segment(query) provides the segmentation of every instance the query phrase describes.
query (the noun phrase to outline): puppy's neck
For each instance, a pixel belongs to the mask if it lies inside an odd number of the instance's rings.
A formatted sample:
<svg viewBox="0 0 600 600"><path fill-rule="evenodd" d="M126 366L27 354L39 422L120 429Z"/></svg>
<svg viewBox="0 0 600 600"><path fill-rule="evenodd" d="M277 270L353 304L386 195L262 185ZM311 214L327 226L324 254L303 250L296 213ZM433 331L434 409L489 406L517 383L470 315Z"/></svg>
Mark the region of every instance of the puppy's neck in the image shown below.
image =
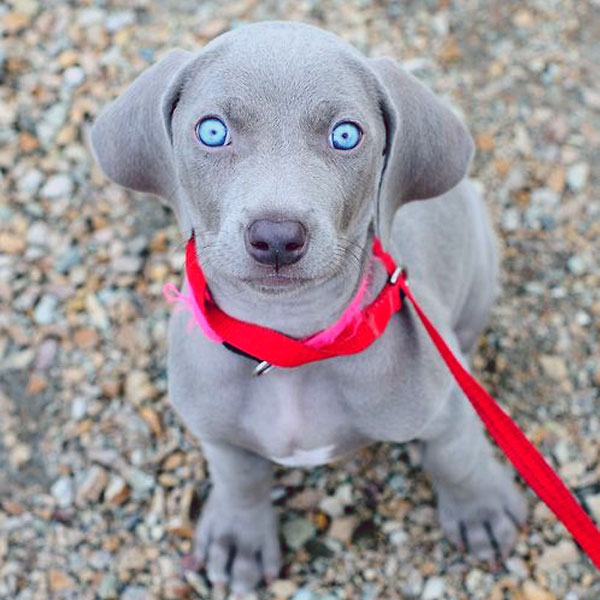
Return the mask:
<svg viewBox="0 0 600 600"><path fill-rule="evenodd" d="M237 289L229 285L223 285L219 282L209 283L211 294L220 308L232 317L278 331L292 337L302 339L328 328L336 322L352 302L366 276L367 286L362 301L362 307L370 304L383 287L387 279L387 273L381 262L369 256L360 273L355 270L351 272L342 271L324 283L303 289L292 297L274 295L270 297L265 294L249 295L247 290Z"/></svg>

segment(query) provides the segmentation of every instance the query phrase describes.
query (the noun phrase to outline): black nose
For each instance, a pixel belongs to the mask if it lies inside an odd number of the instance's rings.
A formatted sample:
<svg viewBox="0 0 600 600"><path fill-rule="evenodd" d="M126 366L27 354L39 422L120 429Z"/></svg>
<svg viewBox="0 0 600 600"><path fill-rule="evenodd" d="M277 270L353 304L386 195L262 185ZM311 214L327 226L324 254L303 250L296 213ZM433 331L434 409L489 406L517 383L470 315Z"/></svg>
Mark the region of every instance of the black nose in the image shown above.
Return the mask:
<svg viewBox="0 0 600 600"><path fill-rule="evenodd" d="M290 220L282 221L277 221L262 219L253 222L248 228L246 238L246 247L249 254L258 262L267 265L278 267L295 263L305 254L307 245L307 237L306 230L302 223Z"/></svg>

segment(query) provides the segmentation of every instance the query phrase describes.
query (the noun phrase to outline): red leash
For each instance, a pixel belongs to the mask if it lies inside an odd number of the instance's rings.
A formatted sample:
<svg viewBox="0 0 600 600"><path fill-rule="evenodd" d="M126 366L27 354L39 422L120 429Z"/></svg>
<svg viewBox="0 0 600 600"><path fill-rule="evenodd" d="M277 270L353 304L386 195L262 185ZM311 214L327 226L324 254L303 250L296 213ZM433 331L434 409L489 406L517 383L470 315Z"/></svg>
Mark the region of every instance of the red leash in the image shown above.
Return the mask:
<svg viewBox="0 0 600 600"><path fill-rule="evenodd" d="M457 382L477 412L493 438L526 482L566 527L596 567L600 569L600 531L569 490L539 452L525 436L519 428L486 391L461 364L416 301L405 279L401 278L400 286L406 296L411 302L430 337Z"/></svg>
<svg viewBox="0 0 600 600"><path fill-rule="evenodd" d="M195 244L193 238L188 243L186 255L186 272L196 305L212 332L229 347L263 362L259 367L274 365L282 367L292 367L337 356L355 354L365 349L383 333L391 317L402 308L404 296L410 300L430 337L452 374L494 439L524 479L567 528L596 567L600 569L600 531L540 453L528 440L518 427L496 402L461 364L416 301L401 270L397 268L391 256L383 250L378 239L374 240L373 253L385 266L390 279L373 303L363 309L358 321L340 332L338 337L326 346L315 348L308 345L302 340L297 340L270 329L238 320L226 314L212 301L204 275L197 260ZM257 374L267 371L261 368Z"/></svg>

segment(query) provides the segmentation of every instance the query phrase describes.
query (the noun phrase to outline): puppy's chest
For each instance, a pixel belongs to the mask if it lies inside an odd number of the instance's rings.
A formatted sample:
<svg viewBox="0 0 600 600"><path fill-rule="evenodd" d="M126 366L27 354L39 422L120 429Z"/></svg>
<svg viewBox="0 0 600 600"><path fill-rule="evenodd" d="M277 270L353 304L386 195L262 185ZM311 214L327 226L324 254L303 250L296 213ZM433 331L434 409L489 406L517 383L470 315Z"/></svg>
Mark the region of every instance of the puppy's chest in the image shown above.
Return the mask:
<svg viewBox="0 0 600 600"><path fill-rule="evenodd" d="M309 380L292 376L284 372L272 372L250 393L238 423L256 452L280 464L290 467L306 467L325 464L342 456L368 442L348 410L348 397L333 386L317 379Z"/></svg>

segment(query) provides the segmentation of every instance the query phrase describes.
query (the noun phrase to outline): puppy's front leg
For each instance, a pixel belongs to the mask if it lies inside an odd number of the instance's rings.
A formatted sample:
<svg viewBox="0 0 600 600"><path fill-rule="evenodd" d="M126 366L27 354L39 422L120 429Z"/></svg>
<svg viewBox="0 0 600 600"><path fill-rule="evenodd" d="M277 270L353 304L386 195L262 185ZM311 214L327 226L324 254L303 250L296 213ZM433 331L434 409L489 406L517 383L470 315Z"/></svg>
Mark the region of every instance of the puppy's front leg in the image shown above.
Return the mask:
<svg viewBox="0 0 600 600"><path fill-rule="evenodd" d="M424 467L429 473L438 496L438 509L441 525L449 539L456 545L463 547L482 559L493 559L506 556L515 544L519 527L526 519L526 502L514 484L511 472L494 458L491 446L484 435L482 425L468 401L457 388L453 387L449 397L422 437L424 444Z"/></svg>
<svg viewBox="0 0 600 600"><path fill-rule="evenodd" d="M270 462L245 450L225 444L203 443L203 449L208 462L213 486L196 529L194 555L199 562L205 565L209 579L215 586L225 586L229 581L232 592L243 593L254 589L262 577L268 580L276 577L280 567L280 549L277 534L277 521L275 511L270 500L272 477Z"/></svg>

